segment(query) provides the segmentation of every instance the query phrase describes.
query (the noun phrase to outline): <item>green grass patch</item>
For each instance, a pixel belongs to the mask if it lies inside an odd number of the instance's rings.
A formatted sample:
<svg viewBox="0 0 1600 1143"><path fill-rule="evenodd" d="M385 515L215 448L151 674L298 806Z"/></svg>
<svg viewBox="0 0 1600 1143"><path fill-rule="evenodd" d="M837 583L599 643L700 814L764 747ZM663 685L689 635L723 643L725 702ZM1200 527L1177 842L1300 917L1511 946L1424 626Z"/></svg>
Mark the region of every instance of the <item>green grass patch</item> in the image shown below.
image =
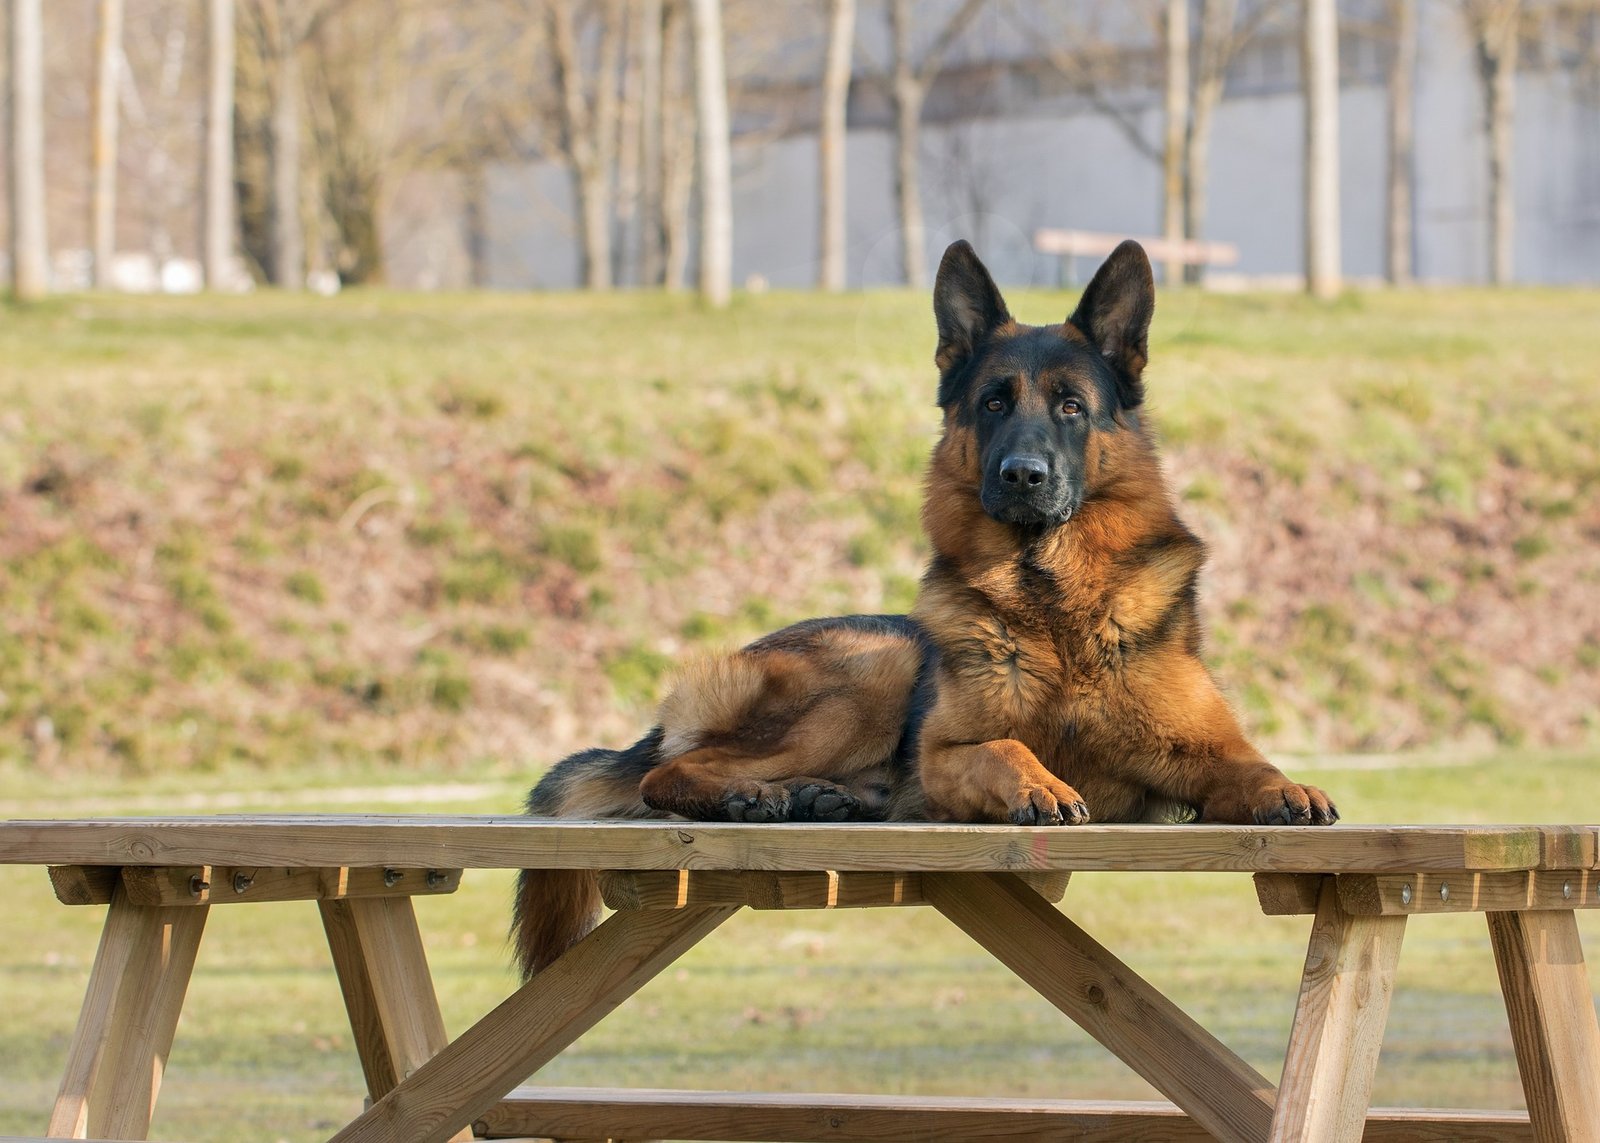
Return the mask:
<svg viewBox="0 0 1600 1143"><path fill-rule="evenodd" d="M87 296L7 311L0 334L0 763L106 776L125 768L227 766L231 758L465 766L493 752L537 762L589 741L630 737L681 646L720 647L809 614L909 607L926 546L920 527L922 465L940 426L930 359L934 335L925 292L767 293L715 315L687 298L643 294L415 295L365 291L328 300L263 292L247 298ZM1290 296L1162 295L1153 332L1148 400L1185 515L1217 553L1202 583L1213 665L1269 747L1390 748L1486 741L1593 743L1600 631L1571 584L1593 586L1600 480L1600 294L1532 289L1372 293L1328 307ZM1060 290L1010 290L1010 307L1023 320L1057 320L1076 300ZM163 738L178 709L215 731ZM68 738L36 735L40 719L83 728ZM423 646L447 648L449 668L417 661Z"/></svg>

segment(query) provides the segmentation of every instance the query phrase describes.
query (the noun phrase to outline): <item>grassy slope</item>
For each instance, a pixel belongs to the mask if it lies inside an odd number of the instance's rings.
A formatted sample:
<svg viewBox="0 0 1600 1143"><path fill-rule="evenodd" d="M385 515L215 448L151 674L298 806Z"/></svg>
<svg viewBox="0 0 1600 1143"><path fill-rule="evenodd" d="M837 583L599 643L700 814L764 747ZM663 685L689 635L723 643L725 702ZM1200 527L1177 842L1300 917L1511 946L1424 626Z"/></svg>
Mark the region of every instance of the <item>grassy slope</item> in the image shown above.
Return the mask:
<svg viewBox="0 0 1600 1143"><path fill-rule="evenodd" d="M929 909L740 915L600 1025L538 1077L543 1083L1130 1098L1152 1098L1149 1088ZM314 909L302 903L213 910L164 1086L155 1137L227 1143L244 1138L316 1141L358 1109L362 1081ZM1307 918L1261 918L1244 875L1076 875L1063 905L1077 921L1271 1078L1279 1071L1308 929ZM1380 1104L1506 1107L1522 1104L1504 1011L1480 916L1418 918L1410 924L1374 1098ZM0 867L0 995L7 999L0 1037L0 1134L38 1131L52 1100L104 910L55 904L42 869ZM1300 774L1333 790L1350 821L1593 821L1593 763L1588 757L1516 753L1464 765L1300 768ZM503 939L510 875L483 871L468 876L458 894L419 902L418 908L448 1027L457 1032L501 1000L513 985ZM62 805L59 793L7 794L0 815L155 809L102 788L91 801ZM396 808L500 813L514 808L519 786L475 770L471 802L417 800ZM247 786L222 809L282 809L281 791ZM1579 922L1592 953L1600 939L1600 913L1587 911ZM350 809L330 791L325 802L294 802L297 808ZM375 789L363 794L363 808L386 808Z"/></svg>
<svg viewBox="0 0 1600 1143"><path fill-rule="evenodd" d="M906 607L923 554L917 520L918 478L933 432L930 318L923 295L741 297L727 316L664 297L350 295L340 298L67 299L0 317L0 766L14 774L154 774L309 763L349 770L407 765L439 772L488 759L520 771L578 745L632 734L672 660L807 614ZM1600 294L1522 291L1368 295L1325 309L1292 297L1163 297L1155 330L1150 392L1186 512L1214 547L1206 585L1213 662L1259 736L1278 750L1382 749L1483 743L1584 744L1600 734L1592 697L1600 688L1600 496ZM1071 299L1037 292L1011 298L1023 318L1059 318Z"/></svg>

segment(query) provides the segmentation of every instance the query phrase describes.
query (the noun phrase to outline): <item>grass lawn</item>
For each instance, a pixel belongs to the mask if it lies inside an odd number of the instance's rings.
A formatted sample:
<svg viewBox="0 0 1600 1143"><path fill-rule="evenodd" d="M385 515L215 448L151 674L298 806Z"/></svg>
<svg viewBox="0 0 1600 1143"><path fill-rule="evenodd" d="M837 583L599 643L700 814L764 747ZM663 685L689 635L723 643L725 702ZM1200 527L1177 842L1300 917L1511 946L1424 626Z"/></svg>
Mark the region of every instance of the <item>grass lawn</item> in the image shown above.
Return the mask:
<svg viewBox="0 0 1600 1143"><path fill-rule="evenodd" d="M961 1094L1147 1098L1151 1090L930 909L837 913L741 914L611 1016L539 1076L548 1083ZM359 1108L362 1083L314 907L291 903L262 908L213 910L162 1094L155 1134L183 1140L320 1139ZM1062 908L1271 1078L1278 1075L1309 919L1260 917L1248 875L1101 875L1076 876ZM1481 916L1419 918L1410 925L1375 1094L1379 1104L1517 1107L1522 1099ZM40 868L0 868L0 986L9 1012L0 1026L0 1134L38 1131L47 1116L104 911L57 905ZM1554 822L1592 819L1593 758L1516 753L1463 764L1449 758L1285 764L1332 790L1351 822ZM417 904L448 1027L457 1031L501 1000L513 985L504 942L510 874L470 874L458 894ZM515 807L521 784L485 771L457 796L439 787L397 807L389 798L410 786L339 790L328 775L309 775L298 809L365 807L499 813ZM38 792L4 802L5 816L157 810L143 786L111 786L81 804ZM218 787L202 781L188 808L225 793L227 810L284 808L287 783ZM1589 911L1579 921L1591 949L1600 948L1600 917Z"/></svg>

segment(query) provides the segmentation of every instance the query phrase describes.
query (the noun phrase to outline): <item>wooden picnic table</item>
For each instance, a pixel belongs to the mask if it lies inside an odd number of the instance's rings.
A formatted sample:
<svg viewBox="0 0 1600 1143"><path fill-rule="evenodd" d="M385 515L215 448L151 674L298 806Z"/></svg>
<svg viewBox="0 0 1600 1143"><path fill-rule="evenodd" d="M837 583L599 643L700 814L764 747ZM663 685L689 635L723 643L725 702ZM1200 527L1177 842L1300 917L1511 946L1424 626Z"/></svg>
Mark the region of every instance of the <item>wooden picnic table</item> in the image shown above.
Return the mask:
<svg viewBox="0 0 1600 1143"><path fill-rule="evenodd" d="M959 1140L996 1137L1158 1141L1600 1140L1600 1035L1573 910L1600 906L1600 826L1363 827L842 825L754 825L683 822L554 822L515 817L419 815L255 815L0 822L0 863L46 865L62 902L110 905L47 1134L52 1138L144 1139L210 905L300 899L318 902L372 1101L331 1139L338 1143L544 1136L566 1139ZM799 909L931 905L1156 1087L1171 1102L1116 1102L555 1088L518 1085L740 908ZM1265 913L1312 915L1309 945L1280 1085L1272 1084L1057 908L1072 871L1250 872ZM1440 911L1485 913L1529 1112L1369 1109L1369 1097L1407 918ZM446 1035L412 907L412 896L453 891L466 868L594 869L613 912L593 933L453 1040Z"/></svg>

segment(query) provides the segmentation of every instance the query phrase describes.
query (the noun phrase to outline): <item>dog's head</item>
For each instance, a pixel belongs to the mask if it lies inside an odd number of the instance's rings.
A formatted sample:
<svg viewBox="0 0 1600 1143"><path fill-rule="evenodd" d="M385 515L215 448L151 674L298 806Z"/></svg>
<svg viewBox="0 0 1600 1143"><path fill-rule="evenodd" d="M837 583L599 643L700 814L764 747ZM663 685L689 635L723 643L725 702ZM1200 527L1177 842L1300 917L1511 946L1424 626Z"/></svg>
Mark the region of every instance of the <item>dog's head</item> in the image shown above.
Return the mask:
<svg viewBox="0 0 1600 1143"><path fill-rule="evenodd" d="M1149 262L1142 248L1131 240L1122 243L1100 267L1066 324L1038 327L1015 323L988 271L965 240L952 244L943 255L933 293L939 340L935 360L941 372L938 399L948 423L971 433L982 509L995 520L1033 530L1065 523L1096 490L1098 475L1090 439L1096 434L1137 429L1149 329L1154 307L1154 284Z"/></svg>

